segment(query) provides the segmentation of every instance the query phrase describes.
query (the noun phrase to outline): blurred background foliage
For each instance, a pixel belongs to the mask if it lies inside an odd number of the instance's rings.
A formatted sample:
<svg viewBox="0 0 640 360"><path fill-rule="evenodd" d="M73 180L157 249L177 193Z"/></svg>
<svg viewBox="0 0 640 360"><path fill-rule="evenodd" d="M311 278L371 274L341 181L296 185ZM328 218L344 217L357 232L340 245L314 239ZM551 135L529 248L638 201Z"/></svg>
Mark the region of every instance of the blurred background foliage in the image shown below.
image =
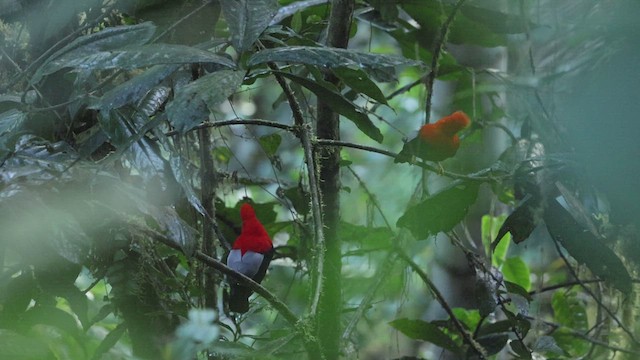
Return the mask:
<svg viewBox="0 0 640 360"><path fill-rule="evenodd" d="M183 1L151 0L0 0L0 359L134 359L321 358L338 354L344 358L381 359L636 358L640 353L638 300L640 147L639 102L638 1L553 0L519 1L355 0L348 50L325 47L330 10L329 1L257 0ZM246 198L253 200L258 217L274 240L276 256L262 285L296 317L295 321L263 294L253 297L249 314L230 314L225 301L226 281L218 265L240 230L239 203ZM339 299L342 307L330 318L314 307L318 279L331 282L318 266L322 247L313 200L318 184L304 155L340 145ZM427 120L434 121L459 109L470 115L473 124L461 134L462 144L458 155L441 163L394 164L393 157ZM317 98L327 103L340 117L340 141L314 137ZM338 349L327 349L321 323L336 322ZM339 82L326 81L327 73Z"/></svg>

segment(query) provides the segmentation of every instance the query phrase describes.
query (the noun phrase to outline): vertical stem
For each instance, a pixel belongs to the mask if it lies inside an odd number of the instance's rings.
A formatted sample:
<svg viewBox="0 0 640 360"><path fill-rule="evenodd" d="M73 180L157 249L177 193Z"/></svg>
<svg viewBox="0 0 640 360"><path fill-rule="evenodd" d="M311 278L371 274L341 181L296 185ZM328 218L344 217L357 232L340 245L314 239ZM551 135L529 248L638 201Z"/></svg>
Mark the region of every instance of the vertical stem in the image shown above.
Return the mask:
<svg viewBox="0 0 640 360"><path fill-rule="evenodd" d="M324 258L324 273L318 276L324 276L318 312L318 333L324 356L328 359L337 359L340 354L341 314L342 309L341 282L341 243L337 231L340 215L339 210L340 168L339 170L340 148L324 147L318 150L318 155L320 171L320 188L323 204L322 210L325 233L326 252ZM355 0L332 0L327 34L327 47L347 48ZM324 139L340 140L339 116L325 103L319 98L317 116L317 137ZM325 80L338 85L338 78L327 72Z"/></svg>
<svg viewBox="0 0 640 360"><path fill-rule="evenodd" d="M214 227L213 220L215 216L215 208L213 203L216 181L213 161L211 153L211 149L210 128L202 128L198 132L200 147L200 157L201 169L200 173L201 193L201 202L203 207L206 212L203 216L202 224L203 228L202 252L211 257L216 259L216 248L214 245ZM217 309L217 274L208 267L204 273L203 285L204 287L204 304L206 308Z"/></svg>

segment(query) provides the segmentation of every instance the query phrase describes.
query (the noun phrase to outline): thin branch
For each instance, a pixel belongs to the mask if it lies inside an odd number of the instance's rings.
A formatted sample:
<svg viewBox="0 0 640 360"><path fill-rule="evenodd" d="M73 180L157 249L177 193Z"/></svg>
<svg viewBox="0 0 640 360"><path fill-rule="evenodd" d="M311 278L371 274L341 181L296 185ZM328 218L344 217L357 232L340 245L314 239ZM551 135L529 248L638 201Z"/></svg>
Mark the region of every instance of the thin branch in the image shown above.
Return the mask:
<svg viewBox="0 0 640 360"><path fill-rule="evenodd" d="M396 247L395 251L411 268L424 281L436 300L443 308L449 316L455 327L463 338L465 343L469 344L482 359L486 359L487 355L486 351L480 344L476 342L455 315L443 296L428 276L400 247Z"/></svg>
<svg viewBox="0 0 640 360"><path fill-rule="evenodd" d="M359 321L363 317L365 312L371 303L375 294L376 294L381 285L386 281L391 273L390 270L398 258L393 253L391 255L387 257L382 265L378 269L374 277L375 280L373 284L370 284L368 290L346 327L342 335L342 341L345 342L348 340Z"/></svg>
<svg viewBox="0 0 640 360"><path fill-rule="evenodd" d="M425 116L425 123L429 123L430 119L430 114L432 106L432 100L434 84L439 72L439 64L443 49L448 37L450 27L457 13L466 0L458 0L451 12L443 24L436 39L435 48L432 55L431 71L428 74L425 83L427 93L426 97Z"/></svg>
<svg viewBox="0 0 640 360"><path fill-rule="evenodd" d="M291 108L295 124L298 131L297 133L302 145L309 178L309 182L312 212L314 224L317 262L315 271L319 274L323 274L324 255L325 249L324 227L321 212L321 207L320 192L318 184L316 164L311 139L311 133L312 129L310 124L306 123L302 110L293 93L292 89L283 77L274 73L276 80L282 88L285 95ZM322 287L323 277L319 276L316 283L316 287L311 304L310 311L312 315L316 314ZM279 70L277 66L271 63L269 66L274 72Z"/></svg>
<svg viewBox="0 0 640 360"><path fill-rule="evenodd" d="M493 170L487 169L471 174L466 175L462 174L459 174L444 170L437 167L421 161L417 161L412 164L427 170L452 179L480 182L493 182L499 179L498 178L485 175ZM330 146L345 147L367 151L385 155L389 157L395 158L398 154L384 149L342 141L326 139L316 139L315 144L322 146Z"/></svg>
<svg viewBox="0 0 640 360"><path fill-rule="evenodd" d="M224 126L237 125L254 125L270 127L277 128L289 131L295 134L298 134L298 130L297 127L276 122L268 120L258 119L234 119L230 120L227 120L211 122L205 122L192 128L190 131L198 130L208 128L215 128ZM175 136L180 134L180 131L175 130L165 133L166 136Z"/></svg>
<svg viewBox="0 0 640 360"><path fill-rule="evenodd" d="M183 22L185 21L197 13L204 8L212 3L212 0L206 0L199 6L192 11L176 21L165 30L161 33L151 40L151 43L154 43L163 37Z"/></svg>
<svg viewBox="0 0 640 360"><path fill-rule="evenodd" d="M545 320L537 318L527 315L522 315L526 318L532 321L539 322L553 328L553 331L560 328L564 328L569 334L569 335L577 337L592 343L610 350L624 353L636 355L640 355L640 352L627 349L611 345L607 343L588 336L581 332L567 327L563 325Z"/></svg>
<svg viewBox="0 0 640 360"><path fill-rule="evenodd" d="M288 306L278 299L275 295L258 283L241 273L237 272L218 260L211 257L198 250L192 256L205 264L226 275L231 277L258 294L268 302L286 321L292 325L296 325L299 319ZM181 247L171 239L160 233L152 229L141 226L135 226L142 232L148 235L152 238L171 248L184 253Z"/></svg>
<svg viewBox="0 0 640 360"><path fill-rule="evenodd" d="M618 325L629 337L634 343L638 344L640 343L636 338L632 332L619 320L615 313L601 302L595 294L582 282L564 254L563 254L558 241L554 240L554 244L559 255L565 263L569 271L583 289L584 291L588 293L590 297L594 299L594 300Z"/></svg>

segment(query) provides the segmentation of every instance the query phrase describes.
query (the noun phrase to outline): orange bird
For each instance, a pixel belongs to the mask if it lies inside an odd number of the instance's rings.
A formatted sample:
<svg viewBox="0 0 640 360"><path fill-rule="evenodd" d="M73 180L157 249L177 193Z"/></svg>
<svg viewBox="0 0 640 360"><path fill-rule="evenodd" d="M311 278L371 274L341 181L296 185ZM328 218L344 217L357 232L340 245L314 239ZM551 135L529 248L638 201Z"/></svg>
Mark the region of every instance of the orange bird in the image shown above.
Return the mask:
<svg viewBox="0 0 640 360"><path fill-rule="evenodd" d="M417 137L407 142L395 159L394 163L401 163L410 162L413 156L419 157L424 160L437 162L454 156L460 145L460 140L457 133L470 125L470 118L463 111L457 111L440 119L437 122L424 125L420 129Z"/></svg>

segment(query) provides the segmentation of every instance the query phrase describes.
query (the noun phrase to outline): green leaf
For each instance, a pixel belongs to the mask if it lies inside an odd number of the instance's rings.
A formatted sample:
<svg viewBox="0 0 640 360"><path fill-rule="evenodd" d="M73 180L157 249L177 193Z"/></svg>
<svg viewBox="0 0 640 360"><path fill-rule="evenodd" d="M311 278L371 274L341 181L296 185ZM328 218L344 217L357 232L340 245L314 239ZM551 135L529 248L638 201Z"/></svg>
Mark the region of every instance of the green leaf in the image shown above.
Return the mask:
<svg viewBox="0 0 640 360"><path fill-rule="evenodd" d="M301 46L293 46L289 47L266 49L252 55L248 62L248 66L255 66L263 63L274 62L282 62L312 65L319 67L334 69L341 67L346 67L362 69L379 81L391 81L396 79L395 72L395 67L402 66L424 66L423 63L398 56L381 54L363 53L345 49Z"/></svg>
<svg viewBox="0 0 640 360"><path fill-rule="evenodd" d="M365 134L374 140L381 143L383 139L383 135L380 131L369 118L367 114L363 113L357 106L348 100L341 94L325 85L287 72L277 72L277 73L290 79L310 90L319 98L323 100L333 110L349 119Z"/></svg>
<svg viewBox="0 0 640 360"><path fill-rule="evenodd" d="M172 152L172 155L170 159L170 163L172 171L176 180L181 186L189 202L193 207L197 211L202 215L206 215L206 211L202 205L198 196L191 185L192 183L191 174L188 169L187 164L187 160L175 152Z"/></svg>
<svg viewBox="0 0 640 360"><path fill-rule="evenodd" d="M511 341L509 345L514 352L519 355L519 358L526 359L532 359L531 351L527 348L527 346L520 340L516 339L512 341Z"/></svg>
<svg viewBox="0 0 640 360"><path fill-rule="evenodd" d="M273 156L276 152L281 143L282 139L280 135L276 133L266 135L259 138L258 140L261 146L269 157Z"/></svg>
<svg viewBox="0 0 640 360"><path fill-rule="evenodd" d="M482 336L477 338L476 341L487 351L487 355L492 355L496 354L502 350L506 345L509 339L509 335L505 334L489 334L491 335Z"/></svg>
<svg viewBox="0 0 640 360"><path fill-rule="evenodd" d="M463 219L471 205L475 202L478 192L478 185L474 183L463 183L463 184L444 190L409 208L400 218L395 226L409 229L416 239L423 239L441 232L449 231Z"/></svg>
<svg viewBox="0 0 640 360"><path fill-rule="evenodd" d="M528 291L518 284L509 281L505 281L505 285L507 289L508 292L511 293L519 295L526 299L530 302L533 300L531 296Z"/></svg>
<svg viewBox="0 0 640 360"><path fill-rule="evenodd" d="M550 201L544 215L544 219L549 233L554 240L559 242L577 261L586 265L592 273L606 281L622 292L626 294L630 293L632 289L632 279L624 265L618 256L604 244L604 240L586 229L578 223L572 215L554 199Z"/></svg>
<svg viewBox="0 0 640 360"><path fill-rule="evenodd" d="M489 254L492 240L495 237L506 218L506 215L502 215L495 217L488 215L484 215L481 220L481 231L482 241L485 249ZM511 238L509 235L493 250L492 257L492 265L498 268L501 266L505 259L509 248Z"/></svg>
<svg viewBox="0 0 640 360"><path fill-rule="evenodd" d="M244 72L240 71L226 70L220 70L207 75L177 90L175 97L166 107L166 111L173 126L182 133L184 133L204 121L208 120L210 112L214 111L216 106L223 102L231 95L236 92L237 88L241 85L244 77Z"/></svg>
<svg viewBox="0 0 640 360"><path fill-rule="evenodd" d="M153 24L149 22L139 24L123 26L111 27L96 33L80 37L70 43L50 56L36 72L30 81L30 84L34 84L40 81L43 76L58 70L49 71L55 68L60 69L60 64L66 61L59 61L63 57L66 59L82 58L98 52L102 52L121 48L125 46L139 46L148 42L151 38L156 28ZM56 60L58 66L49 65Z"/></svg>
<svg viewBox="0 0 640 360"><path fill-rule="evenodd" d="M577 297L577 293L573 291L568 292L559 290L554 293L551 304L554 312L554 321L561 324L574 331L587 331L589 327L587 315L585 307ZM566 329L561 328L554 332L552 335L559 347L570 354L572 358L577 358L586 353L590 346L587 341L577 338Z"/></svg>
<svg viewBox="0 0 640 360"><path fill-rule="evenodd" d="M391 240L393 237L393 232L385 227L372 227L357 225L342 221L339 224L339 235L343 242L348 243L356 243L361 244L361 247L366 248L377 248L386 247L391 245Z"/></svg>
<svg viewBox="0 0 640 360"><path fill-rule="evenodd" d="M554 318L555 322L561 324L578 331L587 330L588 328L588 320L586 310L584 305L577 297L576 291L569 291L559 290L554 292L551 303L554 313Z"/></svg>
<svg viewBox="0 0 640 360"><path fill-rule="evenodd" d="M480 312L476 309L466 309L457 307L452 309L454 315L461 323L465 325L467 329L475 329L480 322L481 318Z"/></svg>
<svg viewBox="0 0 640 360"><path fill-rule="evenodd" d="M461 353L461 349L451 338L435 325L421 320L412 320L404 318L402 319L397 319L389 323L393 327L401 332L408 337L417 340L426 341L455 353Z"/></svg>
<svg viewBox="0 0 640 360"><path fill-rule="evenodd" d="M29 360L53 359L55 358L46 344L32 337L27 337L6 329L0 329L0 359Z"/></svg>
<svg viewBox="0 0 640 360"><path fill-rule="evenodd" d="M120 339L125 332L127 328L123 322L114 329L107 334L95 350L91 360L97 360L101 359L103 354L107 353Z"/></svg>
<svg viewBox="0 0 640 360"><path fill-rule="evenodd" d="M0 114L0 154L13 151L15 140L19 135L19 129L21 129L24 123L27 118L27 114L17 109L11 109Z"/></svg>
<svg viewBox="0 0 640 360"><path fill-rule="evenodd" d="M20 325L25 328L28 329L38 324L50 325L63 331L79 340L81 339L81 332L77 325L75 318L70 314L58 308L51 306L36 306L27 311L22 318Z"/></svg>
<svg viewBox="0 0 640 360"><path fill-rule="evenodd" d="M504 276L504 279L510 281L519 285L524 289L528 291L531 286L530 271L528 265L519 257L512 257L507 259L506 259L501 269Z"/></svg>
<svg viewBox="0 0 640 360"><path fill-rule="evenodd" d="M542 217L542 209L532 197L528 197L508 216L502 225L492 245L493 249L497 246L499 242L507 233L511 233L513 241L517 244L527 239L531 233L539 223Z"/></svg>
<svg viewBox="0 0 640 360"><path fill-rule="evenodd" d="M228 164L231 159L233 156L232 150L227 147L224 147L220 146L213 149L213 157L215 161L225 164Z"/></svg>
<svg viewBox="0 0 640 360"><path fill-rule="evenodd" d="M249 49L268 26L278 11L278 4L277 0L222 0L221 2L223 13L232 35L231 40L233 45L238 52L243 52Z"/></svg>
<svg viewBox="0 0 640 360"><path fill-rule="evenodd" d="M344 67L340 67L333 70L337 77L346 85L352 89L373 99L382 104L388 105L387 99L375 82L371 81L365 71L357 69L352 69Z"/></svg>
<svg viewBox="0 0 640 360"><path fill-rule="evenodd" d="M90 108L99 109L103 112L136 102L140 99L153 87L157 85L179 68L179 65L157 65L134 77L116 86L107 92L95 103L90 106Z"/></svg>
<svg viewBox="0 0 640 360"><path fill-rule="evenodd" d="M85 54L79 57L72 53L51 61L41 69L42 75L47 75L66 67L88 70L123 69L132 69L154 65L169 64L214 63L233 69L236 65L229 58L215 54L211 52L193 47L174 44L150 44L139 46L129 46L117 50L101 51Z"/></svg>

